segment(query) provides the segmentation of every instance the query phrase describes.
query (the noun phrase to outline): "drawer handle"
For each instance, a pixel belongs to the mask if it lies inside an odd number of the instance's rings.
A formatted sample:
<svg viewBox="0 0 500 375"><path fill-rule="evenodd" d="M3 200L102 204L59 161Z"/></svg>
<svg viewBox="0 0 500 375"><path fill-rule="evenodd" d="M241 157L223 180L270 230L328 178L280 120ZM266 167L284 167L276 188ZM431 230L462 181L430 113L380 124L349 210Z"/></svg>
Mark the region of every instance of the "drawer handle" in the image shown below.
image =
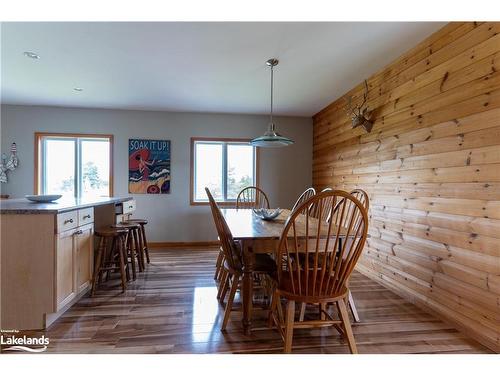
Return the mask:
<svg viewBox="0 0 500 375"><path fill-rule="evenodd" d="M73 223L73 219L67 219L69 220L65 220L64 223L65 224L69 223Z"/></svg>
<svg viewBox="0 0 500 375"><path fill-rule="evenodd" d="M84 214L83 219L88 219L86 218L90 219L91 217L91 215L89 214L86 215L85 216Z"/></svg>
<svg viewBox="0 0 500 375"><path fill-rule="evenodd" d="M79 230L75 232L74 231L73 235L78 235L83 234L83 231L81 230Z"/></svg>
<svg viewBox="0 0 500 375"><path fill-rule="evenodd" d="M129 208L132 209L133 207L133 205L129 205L128 209Z"/></svg>

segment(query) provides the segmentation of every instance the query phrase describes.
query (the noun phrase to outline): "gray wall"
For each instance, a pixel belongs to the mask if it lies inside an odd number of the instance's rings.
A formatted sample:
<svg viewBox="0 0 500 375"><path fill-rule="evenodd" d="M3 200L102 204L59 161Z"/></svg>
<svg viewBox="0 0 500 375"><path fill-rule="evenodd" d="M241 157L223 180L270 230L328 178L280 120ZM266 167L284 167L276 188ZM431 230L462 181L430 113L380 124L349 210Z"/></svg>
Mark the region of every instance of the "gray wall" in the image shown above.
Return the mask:
<svg viewBox="0 0 500 375"><path fill-rule="evenodd" d="M114 135L114 192L116 196L128 196L128 138L170 139L172 143L171 195L132 195L137 201L137 212L135 216L149 219L149 241L204 241L215 240L216 236L208 206L189 206L190 159L190 138L194 136L252 138L265 132L268 116L185 113L121 110L87 109L52 107L1 105L1 151L9 154L11 142L17 142L20 167L9 174L9 182L1 185L2 194L9 194L13 197L22 197L33 192L34 156L34 131L53 132L101 133ZM278 149L260 149L260 185L269 196L272 206L291 207L299 194L312 183L312 119L306 118L278 117L275 121L280 132L294 139L296 143L292 146Z"/></svg>

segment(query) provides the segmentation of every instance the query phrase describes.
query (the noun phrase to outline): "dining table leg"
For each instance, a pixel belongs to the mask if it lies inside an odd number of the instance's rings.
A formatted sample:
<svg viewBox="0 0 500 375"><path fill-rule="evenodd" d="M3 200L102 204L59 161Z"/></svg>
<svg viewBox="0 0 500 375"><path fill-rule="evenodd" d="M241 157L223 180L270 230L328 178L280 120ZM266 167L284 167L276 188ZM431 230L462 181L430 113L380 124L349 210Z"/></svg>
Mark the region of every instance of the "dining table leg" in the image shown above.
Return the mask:
<svg viewBox="0 0 500 375"><path fill-rule="evenodd" d="M252 247L247 244L242 243L243 253L243 298L243 317L242 322L245 335L251 335L251 327L253 303L253 277L254 259L254 255L252 251Z"/></svg>

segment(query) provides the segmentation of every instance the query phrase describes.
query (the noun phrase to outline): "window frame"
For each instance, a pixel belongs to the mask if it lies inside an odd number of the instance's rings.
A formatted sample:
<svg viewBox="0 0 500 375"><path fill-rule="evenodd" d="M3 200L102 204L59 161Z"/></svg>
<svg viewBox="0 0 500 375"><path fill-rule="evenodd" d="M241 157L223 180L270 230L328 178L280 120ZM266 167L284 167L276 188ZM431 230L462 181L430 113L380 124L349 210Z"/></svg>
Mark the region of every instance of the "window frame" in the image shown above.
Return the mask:
<svg viewBox="0 0 500 375"><path fill-rule="evenodd" d="M75 139L75 149L80 138L80 140L96 138L103 139L107 139L109 143L109 196L112 197L114 193L114 160L113 155L114 151L114 136L111 134L103 134L69 133L61 133L39 132L34 132L34 169L34 194L42 194L43 186L42 179L45 166L42 165L44 148L42 146L43 138L64 139ZM78 170L81 175L81 166L79 162L77 153L75 151L75 171ZM75 199L81 199L81 186L75 186Z"/></svg>
<svg viewBox="0 0 500 375"><path fill-rule="evenodd" d="M196 142L217 143L223 143L225 151L223 157L223 184L228 185L225 182L227 178L227 144L245 144L249 145L251 139L241 138L223 138L201 137L191 137L190 160L190 205L197 206L209 205L208 199L205 201L199 201L195 200L195 146ZM260 187L259 174L260 176L259 147L254 147L254 186ZM217 201L218 206L234 206L236 202L236 199L232 200ZM224 193L227 195L227 185Z"/></svg>

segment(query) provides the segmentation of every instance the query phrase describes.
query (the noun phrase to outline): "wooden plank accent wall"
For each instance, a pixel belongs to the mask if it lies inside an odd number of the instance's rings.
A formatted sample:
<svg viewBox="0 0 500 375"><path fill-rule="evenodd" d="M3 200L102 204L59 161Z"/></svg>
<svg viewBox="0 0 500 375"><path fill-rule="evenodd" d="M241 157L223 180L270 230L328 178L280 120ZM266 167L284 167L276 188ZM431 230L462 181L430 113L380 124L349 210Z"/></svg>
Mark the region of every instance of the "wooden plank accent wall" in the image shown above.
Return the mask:
<svg viewBox="0 0 500 375"><path fill-rule="evenodd" d="M500 352L500 73L500 23L486 22L449 23L369 79L368 105L374 112L374 127L370 134L359 128L352 129L343 98L338 99L314 116L313 181L315 189L330 187L349 191L355 188L365 189L370 195L370 236L357 268L360 272L380 282L415 303L432 310L495 351ZM361 83L345 95L353 95L353 103L359 103L365 86Z"/></svg>

